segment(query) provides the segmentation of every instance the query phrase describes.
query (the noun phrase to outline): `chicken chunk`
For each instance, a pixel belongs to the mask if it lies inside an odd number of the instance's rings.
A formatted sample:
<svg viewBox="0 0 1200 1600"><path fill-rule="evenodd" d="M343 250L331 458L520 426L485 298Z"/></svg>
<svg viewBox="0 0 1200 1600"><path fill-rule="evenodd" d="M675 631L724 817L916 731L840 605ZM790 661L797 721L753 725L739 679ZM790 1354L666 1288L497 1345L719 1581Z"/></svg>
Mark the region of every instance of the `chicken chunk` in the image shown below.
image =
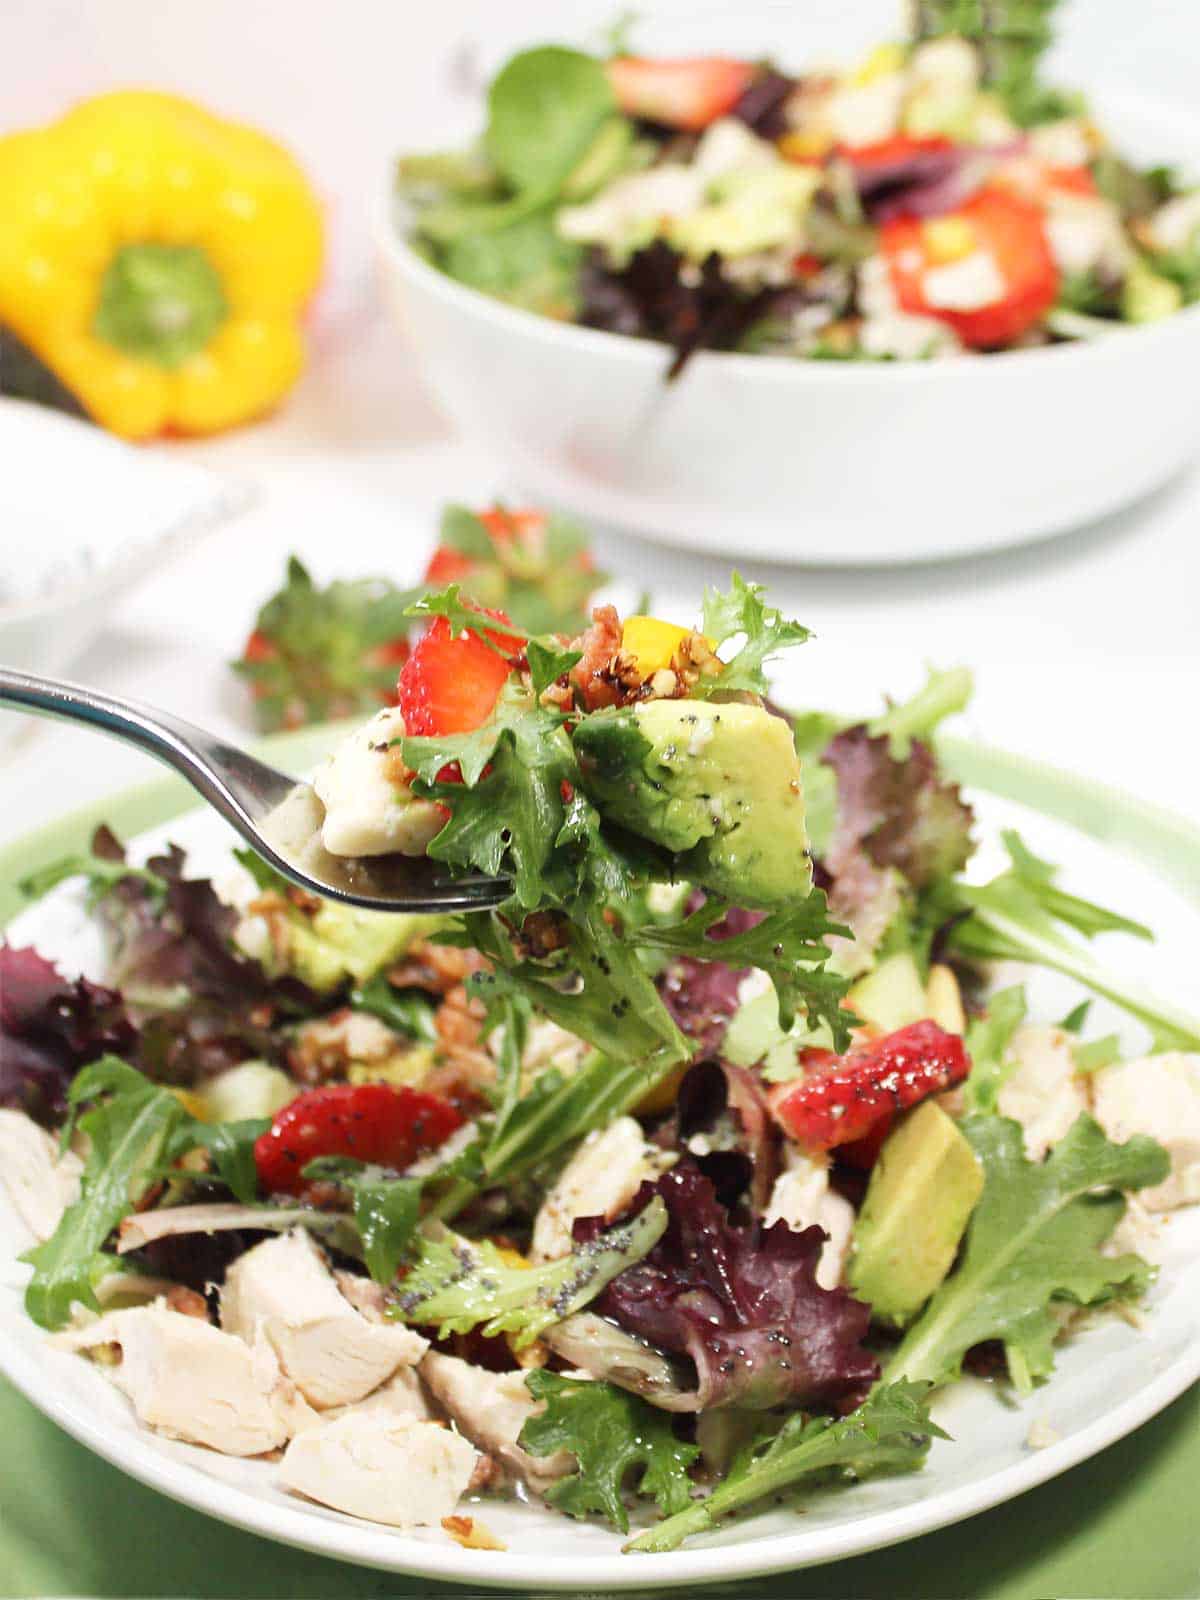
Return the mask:
<svg viewBox="0 0 1200 1600"><path fill-rule="evenodd" d="M411 1367L400 1367L390 1379L363 1399L344 1406L329 1408L322 1413L322 1418L330 1420L349 1415L380 1414L394 1417L407 1416L424 1421L433 1419L434 1412L416 1370Z"/></svg>
<svg viewBox="0 0 1200 1600"><path fill-rule="evenodd" d="M576 1218L591 1216L613 1217L631 1203L642 1183L656 1179L677 1157L647 1143L636 1119L624 1115L606 1128L589 1134L572 1157L545 1198L535 1221L530 1254L535 1262L566 1256L572 1248L572 1224Z"/></svg>
<svg viewBox="0 0 1200 1600"><path fill-rule="evenodd" d="M1037 1162L1065 1135L1081 1113L1090 1109L1086 1078L1077 1073L1069 1035L1059 1028L1030 1025L1019 1028L1012 1041L1011 1058L1016 1065L999 1090L998 1107L1001 1114L1022 1124L1026 1155Z"/></svg>
<svg viewBox="0 0 1200 1600"><path fill-rule="evenodd" d="M280 1464L279 1477L285 1487L344 1513L401 1528L439 1524L442 1518L451 1514L468 1485L476 1464L476 1450L460 1435L447 1428L409 1416L358 1412L323 1422L291 1441Z"/></svg>
<svg viewBox="0 0 1200 1600"><path fill-rule="evenodd" d="M835 1288L841 1280L849 1248L855 1217L854 1209L845 1198L830 1189L828 1163L807 1156L794 1148L788 1148L786 1170L776 1179L764 1216L767 1225L783 1219L796 1232L817 1224L829 1235L822 1251L816 1274L817 1284L826 1289Z"/></svg>
<svg viewBox="0 0 1200 1600"><path fill-rule="evenodd" d="M392 1376L398 1367L415 1365L427 1348L427 1340L405 1327L367 1321L343 1296L317 1247L303 1230L298 1230L255 1246L230 1266L221 1293L221 1326L252 1344L261 1334L277 1355L281 1368L315 1407L323 1409L360 1400Z"/></svg>
<svg viewBox="0 0 1200 1600"><path fill-rule="evenodd" d="M56 1345L78 1351L115 1345L121 1354L117 1364L108 1369L115 1384L130 1398L140 1422L169 1437L206 1446L228 1456L249 1457L272 1451L319 1419L283 1372L273 1351L263 1340L251 1345L195 1317L173 1312L161 1304L112 1312L81 1328L55 1336Z"/></svg>
<svg viewBox="0 0 1200 1600"><path fill-rule="evenodd" d="M1145 1134L1158 1141L1170 1156L1171 1172L1162 1184L1138 1192L1138 1199L1149 1212L1161 1212L1186 1204L1200 1202L1200 1054L1168 1052L1104 1068L1093 1075L1094 1115L1107 1135L1116 1142L1124 1142L1136 1134Z"/></svg>
<svg viewBox="0 0 1200 1600"><path fill-rule="evenodd" d="M71 1150L60 1155L58 1141L22 1112L14 1110L0 1110L0 1174L17 1214L39 1242L53 1234L66 1208L78 1199L82 1163Z"/></svg>
<svg viewBox="0 0 1200 1600"><path fill-rule="evenodd" d="M473 1443L526 1481L535 1492L543 1492L551 1483L574 1469L575 1461L570 1452L561 1451L544 1458L531 1456L516 1443L525 1422L543 1409L544 1403L534 1399L525 1386L523 1371L493 1372L454 1357L430 1351L421 1362L420 1375L434 1398Z"/></svg>

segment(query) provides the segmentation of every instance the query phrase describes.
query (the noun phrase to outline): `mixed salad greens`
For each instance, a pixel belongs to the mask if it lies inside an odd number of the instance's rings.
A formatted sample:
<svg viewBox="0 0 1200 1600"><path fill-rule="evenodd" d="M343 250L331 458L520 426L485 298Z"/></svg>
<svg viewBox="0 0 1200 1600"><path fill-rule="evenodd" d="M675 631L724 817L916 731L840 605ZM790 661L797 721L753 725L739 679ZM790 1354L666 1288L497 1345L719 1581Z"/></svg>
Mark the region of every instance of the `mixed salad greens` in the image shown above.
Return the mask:
<svg viewBox="0 0 1200 1600"><path fill-rule="evenodd" d="M1156 320L1200 299L1200 193L1163 166L1143 171L1118 154L1092 119L1081 96L1048 87L1039 74L1054 0L920 0L907 37L883 44L848 72L818 65L797 74L772 62L733 58L660 59L633 55L622 38L603 56L549 44L513 56L489 85L484 135L464 153L407 155L397 169L406 229L417 249L451 278L522 308L587 326L664 342L674 349L673 375L699 347L833 360L918 359L1099 337L1125 324Z"/></svg>
<svg viewBox="0 0 1200 1600"><path fill-rule="evenodd" d="M443 918L386 916L311 900L247 855L227 883L189 877L175 848L133 865L111 833L26 884L32 897L79 878L110 949L103 983L63 975L35 950L0 946L0 1172L34 1235L26 1309L60 1343L102 1360L147 1427L238 1455L277 1453L281 1484L339 1510L400 1526L435 1523L477 1549L499 1544L458 1502L517 1486L571 1517L607 1520L635 1551L668 1551L746 1507L920 1466L936 1437L930 1398L966 1371L986 1372L1024 1394L1051 1375L1057 1348L1090 1310L1128 1307L1154 1280L1152 1215L1200 1198L1200 1023L1099 962L1089 941L1108 932L1149 939L1145 926L1060 889L1054 868L1007 834L1008 868L987 882L971 874L973 810L939 765L934 733L971 693L965 671L935 672L916 697L863 721L783 711L768 699L768 663L808 635L741 578L705 596L697 628L600 607L574 637L465 600L457 576L404 608L406 652L394 700L333 756L322 781L329 830L352 804L358 854L394 848L396 813L433 811L428 853L454 870L507 874L513 892L497 910ZM1029 1021L1020 986L987 995L994 961L1057 968L1146 1026L1149 1053L1127 1061L1115 1037L1082 1041L1086 1002L1055 1027Z"/></svg>

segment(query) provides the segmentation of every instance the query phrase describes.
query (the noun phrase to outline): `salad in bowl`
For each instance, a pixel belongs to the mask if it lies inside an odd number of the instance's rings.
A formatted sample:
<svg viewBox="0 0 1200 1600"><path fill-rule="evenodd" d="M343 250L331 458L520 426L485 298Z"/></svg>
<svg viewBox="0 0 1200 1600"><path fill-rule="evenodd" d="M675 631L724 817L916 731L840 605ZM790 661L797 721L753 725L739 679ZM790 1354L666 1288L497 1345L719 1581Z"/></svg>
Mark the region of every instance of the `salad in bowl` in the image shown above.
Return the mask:
<svg viewBox="0 0 1200 1600"><path fill-rule="evenodd" d="M767 662L807 636L736 575L690 628L600 605L580 634L534 633L449 586L422 596L393 704L348 735L316 777L329 849L358 856L402 850L511 880L499 909L437 919L380 915L311 900L250 856L213 880L193 876L177 848L133 860L111 833L26 884L30 896L84 889L109 951L104 972L71 977L32 948L0 946L0 1177L31 1238L25 1308L55 1344L99 1364L148 1430L229 1456L259 1459L279 1489L350 1516L496 1551L487 1504L514 1493L617 1531L630 1552L665 1552L779 1498L920 1468L932 1446L951 1451L930 1400L973 1370L1022 1395L1052 1378L1057 1351L1090 1319L1125 1314L1153 1282L1157 1220L1200 1196L1200 1022L1103 967L1086 941L1146 927L1060 888L1054 868L1007 834L1008 867L988 881L969 869L975 848L973 809L941 769L931 734L971 693L965 671L936 672L917 696L862 721L781 709L768 698ZM988 987L993 962L1051 966L1149 1029L1144 1048L1082 1036L1086 1000L1061 1020L1029 1016L1020 982Z"/></svg>
<svg viewBox="0 0 1200 1600"><path fill-rule="evenodd" d="M477 144L460 154L402 156L398 171L413 243L439 270L468 287L548 317L668 344L675 353L672 374L699 348L826 360L911 360L1030 348L1102 336L1125 324L1158 321L1200 298L1200 194L1163 165L1142 170L1112 144L1079 95L1046 87L1037 73L1050 8L965 7L932 1L915 6L910 37L883 44L849 69L799 68L736 56L664 59L619 52L605 58L553 45L526 50L505 63L488 90L486 129Z"/></svg>

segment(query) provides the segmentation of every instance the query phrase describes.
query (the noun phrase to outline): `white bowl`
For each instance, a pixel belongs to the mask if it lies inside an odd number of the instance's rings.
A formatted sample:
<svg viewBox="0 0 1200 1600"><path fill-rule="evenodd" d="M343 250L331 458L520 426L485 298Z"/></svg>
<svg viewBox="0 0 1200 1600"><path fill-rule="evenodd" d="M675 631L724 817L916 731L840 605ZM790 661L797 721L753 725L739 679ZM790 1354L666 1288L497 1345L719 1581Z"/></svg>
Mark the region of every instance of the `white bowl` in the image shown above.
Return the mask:
<svg viewBox="0 0 1200 1600"><path fill-rule="evenodd" d="M402 237L403 220L389 203L379 233L385 290L440 405L465 432L506 457L523 490L597 521L687 547L799 563L898 563L981 551L1069 529L1130 503L1166 481L1200 448L1200 412L1193 402L1200 351L1200 305L1151 326L1121 327L1091 343L930 362L836 363L710 352L694 356L677 382L663 384L670 351L652 342L560 323L519 310L458 284L427 263ZM1192 116L1121 97L1104 108L1119 145L1175 157L1200 150L1200 130Z"/></svg>

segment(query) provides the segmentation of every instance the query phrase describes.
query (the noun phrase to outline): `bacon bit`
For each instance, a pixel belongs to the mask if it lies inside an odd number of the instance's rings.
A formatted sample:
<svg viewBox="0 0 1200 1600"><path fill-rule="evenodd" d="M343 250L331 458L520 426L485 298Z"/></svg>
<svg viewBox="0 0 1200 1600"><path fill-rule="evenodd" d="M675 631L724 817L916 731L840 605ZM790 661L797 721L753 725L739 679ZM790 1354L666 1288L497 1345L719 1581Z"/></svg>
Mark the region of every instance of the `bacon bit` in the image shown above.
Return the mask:
<svg viewBox="0 0 1200 1600"><path fill-rule="evenodd" d="M508 1547L475 1519L468 1516L452 1515L442 1519L442 1528L463 1548L493 1551L505 1551Z"/></svg>

